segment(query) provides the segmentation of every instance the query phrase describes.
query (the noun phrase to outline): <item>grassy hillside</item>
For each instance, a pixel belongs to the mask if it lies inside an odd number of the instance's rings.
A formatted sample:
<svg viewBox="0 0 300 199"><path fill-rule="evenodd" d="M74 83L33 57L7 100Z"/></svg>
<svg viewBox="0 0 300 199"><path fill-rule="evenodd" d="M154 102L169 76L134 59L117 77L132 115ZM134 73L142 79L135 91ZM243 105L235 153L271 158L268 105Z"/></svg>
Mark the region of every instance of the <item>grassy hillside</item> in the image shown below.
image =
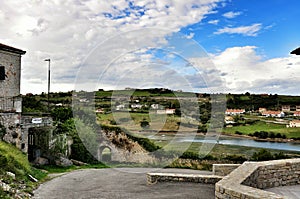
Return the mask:
<svg viewBox="0 0 300 199"><path fill-rule="evenodd" d="M9 185L6 187L10 187L9 190L4 190L2 186L0 186L0 198L15 198L18 194L18 197L24 198L28 198L32 193L32 191L37 184L31 181L29 175L30 175L39 180L43 179L46 175L46 173L31 167L30 163L29 163L26 155L19 150L14 146L10 144L0 141L0 180L1 184ZM11 173L15 174L15 178L9 175L7 172L11 172Z"/></svg>

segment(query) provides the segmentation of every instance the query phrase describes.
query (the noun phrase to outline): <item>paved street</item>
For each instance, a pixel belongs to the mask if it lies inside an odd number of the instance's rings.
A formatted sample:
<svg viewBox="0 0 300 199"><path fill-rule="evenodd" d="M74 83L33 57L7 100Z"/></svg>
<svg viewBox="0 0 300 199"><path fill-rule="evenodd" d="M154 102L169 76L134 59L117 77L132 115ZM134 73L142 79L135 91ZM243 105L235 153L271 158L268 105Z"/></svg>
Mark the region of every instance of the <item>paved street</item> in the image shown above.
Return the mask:
<svg viewBox="0 0 300 199"><path fill-rule="evenodd" d="M154 172L155 170L147 168L128 168L126 169L96 169L80 170L74 171L53 179L41 185L34 193L35 194L34 199L66 199L64 198L73 199L93 199L97 198L106 199L120 199L124 198L145 199L169 199L181 198L198 199L214 199L214 185L190 183L160 183L148 185L146 179L146 172ZM159 170L156 172L165 172L205 174L210 174L206 172L191 170L168 169L163 171Z"/></svg>
<svg viewBox="0 0 300 199"><path fill-rule="evenodd" d="M292 186L286 186L276 187L268 189L265 190L268 191L282 195L289 199L299 199L300 197L300 185L296 185Z"/></svg>

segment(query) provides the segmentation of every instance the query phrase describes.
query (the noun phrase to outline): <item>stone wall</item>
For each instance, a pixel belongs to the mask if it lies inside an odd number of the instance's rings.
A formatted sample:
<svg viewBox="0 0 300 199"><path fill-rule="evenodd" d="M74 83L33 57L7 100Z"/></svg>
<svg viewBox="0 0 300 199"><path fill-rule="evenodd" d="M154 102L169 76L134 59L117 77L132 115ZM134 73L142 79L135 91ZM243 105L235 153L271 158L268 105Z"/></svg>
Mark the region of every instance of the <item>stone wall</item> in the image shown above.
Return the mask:
<svg viewBox="0 0 300 199"><path fill-rule="evenodd" d="M214 184L222 179L222 177L221 176L209 175L189 174L183 174L165 173L147 173L147 180L148 184L151 184L159 182L184 182L197 183Z"/></svg>
<svg viewBox="0 0 300 199"><path fill-rule="evenodd" d="M18 148L21 148L22 138L20 123L20 114L14 113L0 113L0 123L4 126L6 130L6 134L3 136L3 140L9 143L15 144Z"/></svg>
<svg viewBox="0 0 300 199"><path fill-rule="evenodd" d="M221 176L225 176L232 172L234 170L242 164L213 164L213 174L216 175Z"/></svg>
<svg viewBox="0 0 300 199"><path fill-rule="evenodd" d="M225 177L215 185L215 199L235 199L244 198L259 199L263 198L270 199L277 199L284 198L283 196L263 190L265 188L269 188L277 186L290 185L300 184L300 159L288 159L284 160L279 160L260 162L246 162Z"/></svg>
<svg viewBox="0 0 300 199"><path fill-rule="evenodd" d="M0 80L0 96L3 97L12 97L19 96L20 94L20 90L21 60L21 55L16 53L8 52L0 50L0 65L5 67L5 72L6 76L5 80Z"/></svg>
<svg viewBox="0 0 300 199"><path fill-rule="evenodd" d="M294 159L295 160L280 160L275 162L273 161L269 162L265 162L262 166L259 167L241 184L261 189L265 189L274 187L300 184L300 160L298 160L298 161Z"/></svg>

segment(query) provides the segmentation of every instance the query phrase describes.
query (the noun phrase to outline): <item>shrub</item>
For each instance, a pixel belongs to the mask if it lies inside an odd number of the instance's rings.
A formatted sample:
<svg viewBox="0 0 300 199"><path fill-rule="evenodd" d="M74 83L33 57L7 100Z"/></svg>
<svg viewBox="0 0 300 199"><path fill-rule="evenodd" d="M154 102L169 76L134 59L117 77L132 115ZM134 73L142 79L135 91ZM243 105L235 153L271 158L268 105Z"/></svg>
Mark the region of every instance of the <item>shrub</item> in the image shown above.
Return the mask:
<svg viewBox="0 0 300 199"><path fill-rule="evenodd" d="M274 159L274 158L270 151L269 151L265 149L262 149L258 152L254 152L254 153L251 158L251 160L256 161L265 161Z"/></svg>

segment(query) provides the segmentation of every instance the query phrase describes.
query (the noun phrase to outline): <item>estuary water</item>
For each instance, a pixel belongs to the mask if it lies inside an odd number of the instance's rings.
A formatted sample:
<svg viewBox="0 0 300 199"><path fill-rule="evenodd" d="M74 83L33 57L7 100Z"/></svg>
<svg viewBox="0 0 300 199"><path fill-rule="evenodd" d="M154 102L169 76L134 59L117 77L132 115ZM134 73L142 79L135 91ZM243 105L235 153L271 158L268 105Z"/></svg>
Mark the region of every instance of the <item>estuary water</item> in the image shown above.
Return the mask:
<svg viewBox="0 0 300 199"><path fill-rule="evenodd" d="M261 148L274 149L280 150L299 151L300 153L300 144L298 143L287 143L275 142L261 141L257 141L249 139L240 138L226 137L219 137L221 138L215 140L209 139L205 139L205 137L196 137L194 138L183 138L178 140L178 141L183 142L195 142L208 143L212 143L228 145L233 145L244 146Z"/></svg>

